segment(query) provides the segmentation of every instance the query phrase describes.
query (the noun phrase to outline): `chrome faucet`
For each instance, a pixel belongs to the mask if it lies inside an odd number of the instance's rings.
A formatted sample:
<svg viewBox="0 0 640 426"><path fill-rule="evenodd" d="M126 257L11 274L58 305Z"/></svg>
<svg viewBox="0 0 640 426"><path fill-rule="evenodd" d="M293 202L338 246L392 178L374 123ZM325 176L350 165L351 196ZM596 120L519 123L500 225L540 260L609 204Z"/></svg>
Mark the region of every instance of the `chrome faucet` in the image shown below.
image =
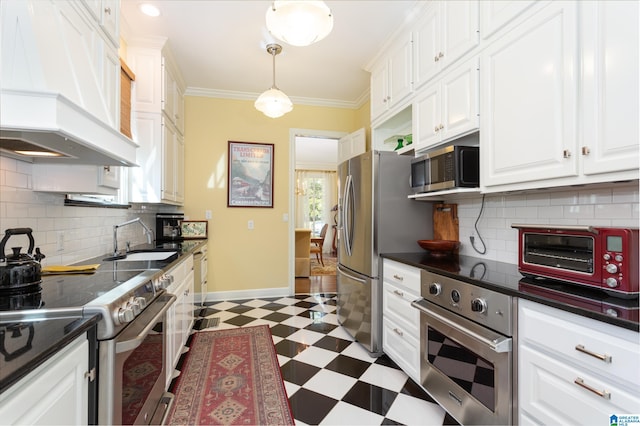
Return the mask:
<svg viewBox="0 0 640 426"><path fill-rule="evenodd" d="M147 236L147 240L148 244L152 244L153 239L152 241L153 233L152 231L139 217L115 226L114 225L113 236L113 243L114 251L113 255L116 256L118 255L117 232L118 228L135 223L139 223L144 229L144 231ZM127 243L127 252L129 249L129 243Z"/></svg>

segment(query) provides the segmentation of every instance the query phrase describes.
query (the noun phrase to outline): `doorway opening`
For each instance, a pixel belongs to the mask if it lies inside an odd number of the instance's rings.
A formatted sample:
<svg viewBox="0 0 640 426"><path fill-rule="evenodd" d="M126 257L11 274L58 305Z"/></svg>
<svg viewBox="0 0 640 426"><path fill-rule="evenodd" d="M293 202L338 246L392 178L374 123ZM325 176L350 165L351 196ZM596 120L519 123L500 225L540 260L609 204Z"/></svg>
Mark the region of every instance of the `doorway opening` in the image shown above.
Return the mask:
<svg viewBox="0 0 640 426"><path fill-rule="evenodd" d="M309 256L308 265L302 264L296 256L300 256L299 248L293 248L294 255L295 294L336 293L336 277L337 253L336 242L338 191L337 176L338 140L343 135L332 132L316 132L312 134L304 132L293 135L292 141L293 155L292 198L293 214L292 227L296 232L296 244L301 244L299 238L300 230L309 230L309 252L304 252L303 256Z"/></svg>

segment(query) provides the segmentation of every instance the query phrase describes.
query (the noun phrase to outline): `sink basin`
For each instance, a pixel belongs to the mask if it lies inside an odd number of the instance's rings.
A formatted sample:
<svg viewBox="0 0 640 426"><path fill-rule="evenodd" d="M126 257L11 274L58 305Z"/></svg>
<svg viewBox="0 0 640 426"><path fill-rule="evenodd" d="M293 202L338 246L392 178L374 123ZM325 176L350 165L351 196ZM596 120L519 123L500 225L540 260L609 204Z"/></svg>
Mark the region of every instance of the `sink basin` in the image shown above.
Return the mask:
<svg viewBox="0 0 640 426"><path fill-rule="evenodd" d="M141 251L137 252L131 252L126 255L110 257L103 260L107 261L163 261L168 259L173 256L177 256L177 251Z"/></svg>

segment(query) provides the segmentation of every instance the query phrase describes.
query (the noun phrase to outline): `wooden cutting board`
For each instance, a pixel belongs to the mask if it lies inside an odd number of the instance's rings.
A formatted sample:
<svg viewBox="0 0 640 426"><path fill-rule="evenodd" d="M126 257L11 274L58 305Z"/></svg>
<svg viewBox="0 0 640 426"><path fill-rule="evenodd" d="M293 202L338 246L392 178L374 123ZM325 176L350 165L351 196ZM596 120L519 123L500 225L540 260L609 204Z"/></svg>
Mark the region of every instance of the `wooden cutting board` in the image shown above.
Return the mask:
<svg viewBox="0 0 640 426"><path fill-rule="evenodd" d="M459 241L459 225L457 213L457 204L435 204L433 207L433 222L434 240L446 240Z"/></svg>

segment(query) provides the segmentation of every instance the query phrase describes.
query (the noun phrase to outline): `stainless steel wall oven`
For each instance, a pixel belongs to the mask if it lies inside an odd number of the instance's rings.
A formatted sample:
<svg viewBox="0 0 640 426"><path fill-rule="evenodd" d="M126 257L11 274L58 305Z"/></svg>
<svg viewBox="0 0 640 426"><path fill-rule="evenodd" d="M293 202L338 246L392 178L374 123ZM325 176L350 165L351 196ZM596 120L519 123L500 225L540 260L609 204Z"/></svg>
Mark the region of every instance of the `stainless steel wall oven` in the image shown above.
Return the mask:
<svg viewBox="0 0 640 426"><path fill-rule="evenodd" d="M515 320L517 299L472 284L422 270L421 275L421 298L411 304L420 311L421 323L421 384L441 406L445 408L461 424L513 424L514 419L515 383Z"/></svg>

